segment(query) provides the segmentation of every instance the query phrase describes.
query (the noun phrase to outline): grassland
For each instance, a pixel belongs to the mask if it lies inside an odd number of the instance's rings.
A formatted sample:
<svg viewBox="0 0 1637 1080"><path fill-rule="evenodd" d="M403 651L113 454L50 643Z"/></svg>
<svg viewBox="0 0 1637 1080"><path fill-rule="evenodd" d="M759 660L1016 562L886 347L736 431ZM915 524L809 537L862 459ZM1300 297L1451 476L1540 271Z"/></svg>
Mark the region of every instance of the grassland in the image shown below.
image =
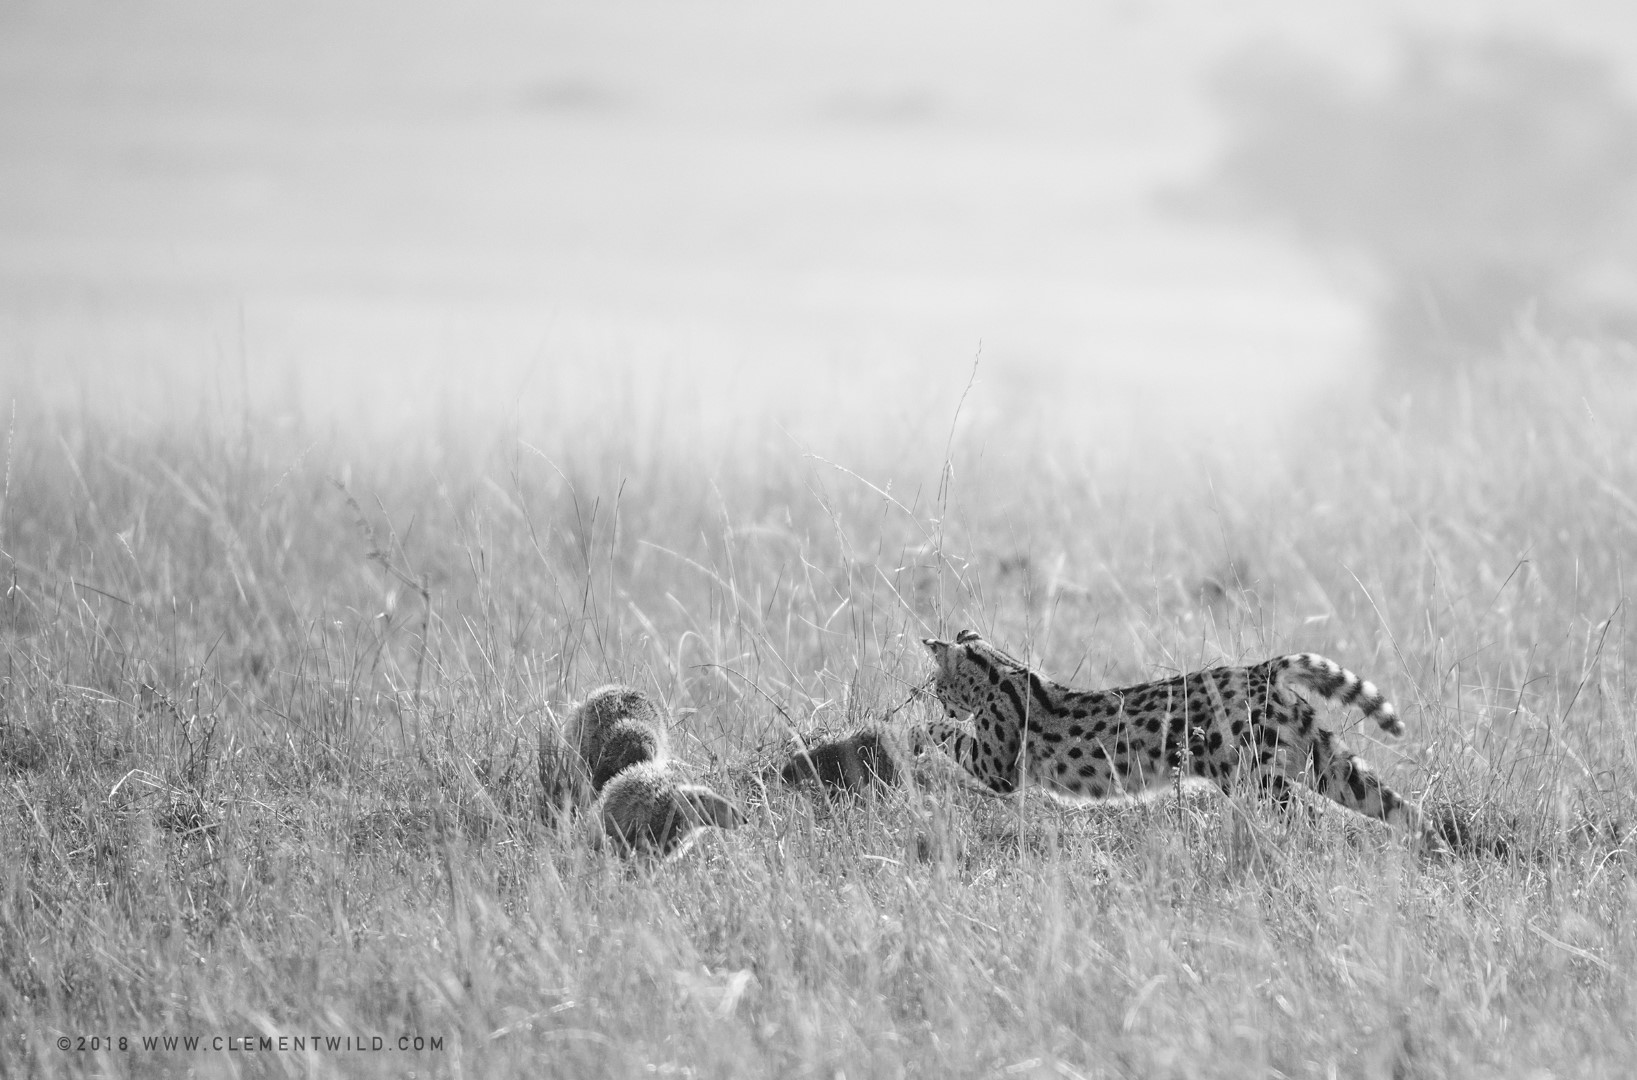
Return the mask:
<svg viewBox="0 0 1637 1080"><path fill-rule="evenodd" d="M567 411L559 424L473 428L450 419L392 440L274 422L250 407L160 426L19 405L10 426L0 540L8 586L0 612L0 1075L1401 1077L1629 1075L1637 1060L1636 901L1622 823L1633 820L1637 706L1624 560L1637 543L1637 377L1626 351L1528 342L1494 365L1411 388L1314 401L1254 463L1150 448L1143 465L1102 452L1086 433L955 416L959 384L928 393L937 433L909 447L889 430L815 457L768 424L709 439ZM1376 826L1332 812L1286 819L1252 801L1203 795L1086 808L989 799L942 780L835 807L753 778L789 729L880 722L926 674L917 637L970 624L1085 686L1301 649L1323 652L1377 681L1404 712L1410 734L1392 746L1356 727L1349 737L1400 789L1463 815L1489 840L1445 861L1422 861ZM654 691L677 718L672 742L697 775L742 799L753 823L658 869L625 864L545 825L536 813L535 738L578 694L615 678ZM143 1049L143 1037L193 1035L203 1049Z"/></svg>

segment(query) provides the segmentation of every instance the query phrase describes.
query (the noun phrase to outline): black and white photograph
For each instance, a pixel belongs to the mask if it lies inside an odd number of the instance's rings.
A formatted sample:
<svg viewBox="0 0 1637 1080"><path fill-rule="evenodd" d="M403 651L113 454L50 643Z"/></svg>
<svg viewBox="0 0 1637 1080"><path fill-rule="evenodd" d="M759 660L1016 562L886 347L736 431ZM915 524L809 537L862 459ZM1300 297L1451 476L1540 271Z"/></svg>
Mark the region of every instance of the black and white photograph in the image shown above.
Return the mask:
<svg viewBox="0 0 1637 1080"><path fill-rule="evenodd" d="M0 0L0 1077L804 1080L1597 1080L1637 1074L1637 436L1637 6L1615 0L1229 0L474 0Z"/></svg>

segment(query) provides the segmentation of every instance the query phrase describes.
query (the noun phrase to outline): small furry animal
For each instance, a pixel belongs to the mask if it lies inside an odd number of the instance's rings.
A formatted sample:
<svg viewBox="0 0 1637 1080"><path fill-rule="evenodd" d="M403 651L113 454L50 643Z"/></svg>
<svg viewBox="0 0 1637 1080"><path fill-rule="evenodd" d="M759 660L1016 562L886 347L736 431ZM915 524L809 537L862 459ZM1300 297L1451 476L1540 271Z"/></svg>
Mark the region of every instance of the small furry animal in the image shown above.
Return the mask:
<svg viewBox="0 0 1637 1080"><path fill-rule="evenodd" d="M748 822L748 817L736 804L705 786L676 783L664 762L642 762L625 768L608 783L602 793L598 816L603 836L622 854L667 857L684 852L705 827L735 828Z"/></svg>
<svg viewBox="0 0 1637 1080"><path fill-rule="evenodd" d="M1164 784L1179 773L1212 781L1226 792L1240 778L1251 781L1283 808L1291 804L1290 781L1301 778L1322 794L1359 813L1390 822L1434 848L1442 846L1426 828L1417 809L1376 778L1365 761L1348 750L1334 732L1319 725L1313 706L1292 691L1298 686L1332 702L1355 706L1391 735L1404 730L1392 706L1373 685L1316 653L1287 655L1252 666L1212 668L1160 681L1105 691L1077 690L1050 680L967 629L952 641L922 639L936 665L931 689L953 718L969 713L976 730L939 720L916 735L943 746L973 776L999 794L1016 791L1025 777L1059 797L1082 800L1137 793Z"/></svg>
<svg viewBox="0 0 1637 1080"><path fill-rule="evenodd" d="M613 684L596 689L573 711L564 734L566 743L577 750L585 765L593 793L599 793L610 780L627 767L646 762L662 763L668 759L668 739L663 714L650 696L628 686Z"/></svg>
<svg viewBox="0 0 1637 1080"><path fill-rule="evenodd" d="M831 791L846 794L860 793L875 784L890 785L896 781L897 767L890 748L879 732L866 729L841 738L821 739L815 741L799 740L796 748L780 771L780 779L788 785L810 780Z"/></svg>

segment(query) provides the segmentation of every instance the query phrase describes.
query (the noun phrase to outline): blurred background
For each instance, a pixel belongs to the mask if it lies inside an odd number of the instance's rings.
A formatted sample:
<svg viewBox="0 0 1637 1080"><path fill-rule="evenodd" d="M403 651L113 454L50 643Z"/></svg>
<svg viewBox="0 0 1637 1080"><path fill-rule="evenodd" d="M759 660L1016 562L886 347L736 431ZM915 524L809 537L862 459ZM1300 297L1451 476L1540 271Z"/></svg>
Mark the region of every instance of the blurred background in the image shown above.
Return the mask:
<svg viewBox="0 0 1637 1080"><path fill-rule="evenodd" d="M393 434L482 421L522 432L577 416L704 439L755 418L825 452L882 429L939 448L976 362L978 384L962 412L1108 446L1146 437L1252 440L1301 395L1387 372L1393 378L1494 353L1516 332L1628 335L1637 305L1637 8L1611 0L1521 3L953 3L543 2L460 5L329 0L262 5L196 0L130 4L5 0L0 13L0 395L139 424L250 410L287 421Z"/></svg>

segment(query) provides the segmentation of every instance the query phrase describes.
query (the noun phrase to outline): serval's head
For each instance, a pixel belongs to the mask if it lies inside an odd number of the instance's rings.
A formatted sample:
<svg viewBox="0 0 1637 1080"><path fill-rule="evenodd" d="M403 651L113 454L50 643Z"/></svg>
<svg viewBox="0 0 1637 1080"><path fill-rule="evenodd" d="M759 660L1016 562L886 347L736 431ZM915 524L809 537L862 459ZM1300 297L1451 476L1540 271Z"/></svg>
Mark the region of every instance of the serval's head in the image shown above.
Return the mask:
<svg viewBox="0 0 1637 1080"><path fill-rule="evenodd" d="M931 690L953 718L976 711L990 700L1003 680L1024 677L1027 669L1022 663L986 641L974 630L966 629L958 632L953 642L926 637L922 642L932 655L935 666Z"/></svg>

